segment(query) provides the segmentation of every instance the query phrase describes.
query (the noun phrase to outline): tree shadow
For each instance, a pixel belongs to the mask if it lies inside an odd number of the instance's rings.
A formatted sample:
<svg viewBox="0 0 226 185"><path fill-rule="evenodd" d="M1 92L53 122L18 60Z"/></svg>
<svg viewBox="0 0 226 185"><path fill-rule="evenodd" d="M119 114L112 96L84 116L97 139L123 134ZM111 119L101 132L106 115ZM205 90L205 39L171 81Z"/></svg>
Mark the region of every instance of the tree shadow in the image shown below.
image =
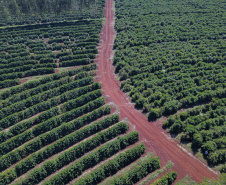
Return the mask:
<svg viewBox="0 0 226 185"><path fill-rule="evenodd" d="M176 138L178 135L178 133L170 133L169 131L169 133L172 138Z"/></svg>
<svg viewBox="0 0 226 185"><path fill-rule="evenodd" d="M191 144L191 148L194 155L198 153L199 152L199 148L197 147L193 144Z"/></svg>
<svg viewBox="0 0 226 185"><path fill-rule="evenodd" d="M148 116L148 121L151 122L156 121L158 119L156 118L149 118Z"/></svg>

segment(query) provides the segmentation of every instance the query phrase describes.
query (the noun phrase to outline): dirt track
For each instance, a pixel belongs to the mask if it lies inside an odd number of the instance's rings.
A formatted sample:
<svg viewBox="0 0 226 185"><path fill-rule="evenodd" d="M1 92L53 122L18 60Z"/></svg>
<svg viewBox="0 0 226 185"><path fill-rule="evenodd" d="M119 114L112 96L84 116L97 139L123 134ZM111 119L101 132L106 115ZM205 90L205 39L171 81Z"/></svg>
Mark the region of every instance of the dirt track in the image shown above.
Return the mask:
<svg viewBox="0 0 226 185"><path fill-rule="evenodd" d="M161 165L166 164L167 160L171 160L176 165L172 168L178 172L178 179L182 179L184 176L188 175L194 180L199 182L205 177L212 178L216 178L217 176L214 172L207 168L208 167L195 158L195 157L184 150L175 142L164 134L164 130L158 126L157 122L148 122L146 117L142 113L135 109L131 103L128 98L120 89L120 83L116 79L114 72L114 68L111 63L111 59L113 55L113 45L115 36L114 27L114 21L113 0L107 0L105 11L106 22L102 29L101 36L101 42L99 48L99 56L96 62L99 66L98 65L97 81L101 82L102 84L103 93L106 98L108 102L112 102L117 105L120 110L121 119L127 118L136 128L140 133L141 140L146 140L146 145L149 151L153 151L156 155L160 156L161 161Z"/></svg>

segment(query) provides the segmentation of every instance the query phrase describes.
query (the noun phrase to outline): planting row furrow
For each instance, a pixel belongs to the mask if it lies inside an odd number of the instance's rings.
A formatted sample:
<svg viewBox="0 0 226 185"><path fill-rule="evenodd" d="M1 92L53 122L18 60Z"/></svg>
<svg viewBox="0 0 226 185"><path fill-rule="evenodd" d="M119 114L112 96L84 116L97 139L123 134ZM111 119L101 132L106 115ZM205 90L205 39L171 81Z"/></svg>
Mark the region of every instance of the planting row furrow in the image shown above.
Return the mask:
<svg viewBox="0 0 226 185"><path fill-rule="evenodd" d="M27 120L29 121L24 121L13 126L7 131L4 131L0 132L0 143L1 143L12 137L13 137L23 132L27 129L44 121L52 117L60 114L60 111L58 107L54 107L39 115L35 118ZM63 103L70 100L80 96L87 93L95 90L100 88L102 86L98 83L96 82L91 85L83 87L77 88L73 90L63 93L59 98L58 96L58 100L61 100L61 103ZM73 85L72 88L74 88Z"/></svg>
<svg viewBox="0 0 226 185"><path fill-rule="evenodd" d="M2 171L24 158L28 156L30 154L53 142L61 137L62 137L63 132L61 135L58 135L58 130L54 130L50 132L46 132L48 131L63 124L65 122L67 122L79 117L100 107L105 104L105 99L102 97L90 102L83 106L75 109L60 116L55 117L43 123L38 125L35 130L32 130L33 134L38 135L40 135L38 137L26 143L20 147L8 153L0 158L0 167L1 171ZM46 133L44 134L41 133Z"/></svg>
<svg viewBox="0 0 226 185"><path fill-rule="evenodd" d="M19 67L21 66L33 64L33 65L38 64L38 61L35 61L31 60L27 57L18 57L10 60L12 61L9 63L1 63L0 66L3 72L6 67L6 69L10 68Z"/></svg>
<svg viewBox="0 0 226 185"><path fill-rule="evenodd" d="M60 117L53 117L51 119L39 124L30 130L28 130L24 132L1 144L0 145L0 156L4 155L11 151L15 148L21 145L35 137L39 136L41 134L46 132L50 130L56 126L59 126L64 121L61 121ZM63 113L79 107L101 96L102 94L101 90L98 90L91 92L79 97L79 98L72 100L64 104L60 107L60 112L62 112Z"/></svg>
<svg viewBox="0 0 226 185"><path fill-rule="evenodd" d="M105 164L99 165L101 166L97 169L88 174L88 175L81 178L72 185L79 185L83 184L87 185L91 185L99 183L108 177L114 175L118 171L122 169L139 158L140 158L143 153L144 155L145 149L146 149L144 144L139 144L132 148L127 150L126 151L121 153L117 156L112 159Z"/></svg>
<svg viewBox="0 0 226 185"><path fill-rule="evenodd" d="M4 81L6 80L13 79L22 78L30 76L38 75L51 74L55 72L55 69L53 68L48 68L44 67L46 68L42 68L32 69L27 71L21 72L16 72L5 74L0 75L0 81Z"/></svg>
<svg viewBox="0 0 226 185"><path fill-rule="evenodd" d="M110 106L104 106L85 115L73 121L68 123L64 123L61 127L53 129L51 132L50 136L54 134L63 139L61 139L50 145L45 147L45 148L40 150L17 163L13 168L10 168L0 174L1 179L3 179L3 182L8 183L12 182L15 179L25 173L31 169L37 165L35 164L39 164L53 155L58 153L74 144L73 141L74 134L69 134L71 133L86 125L91 123L91 122L96 120L101 117L110 113L111 109ZM118 119L119 119L117 115L116 115L112 117L108 119L108 120L112 118L116 123ZM68 139L73 142L69 143ZM65 137L64 138L65 135L69 135ZM5 161L3 162L7 162L9 161Z"/></svg>
<svg viewBox="0 0 226 185"><path fill-rule="evenodd" d="M3 76L4 79L4 76L9 74L9 76L11 72L12 73L24 72L24 76L26 77L27 76L32 76L31 72L32 70L34 75L34 71L31 69L44 68L57 68L57 64L52 62L52 63L37 64L35 65L32 64L20 66L18 67L2 69L0 71L0 76L1 80Z"/></svg>
<svg viewBox="0 0 226 185"><path fill-rule="evenodd" d="M15 113L1 120L0 119L0 123L1 127L0 130L2 130L19 122L27 118L34 116L34 115L43 111L45 111L60 104L61 103L61 99L57 97L55 97L51 99L50 100L39 103L35 105L17 113ZM69 84L73 87L70 88L76 88L91 84L93 83L93 79L92 77L88 77L83 79L73 82L75 83Z"/></svg>
<svg viewBox="0 0 226 185"><path fill-rule="evenodd" d="M63 167L74 161L84 155L88 152L94 149L104 143L116 137L121 134L124 134L128 129L128 125L124 123L118 123L112 127L105 130L99 133L93 137L74 146L73 147L50 160L47 161L37 168L36 168L26 175L24 179L18 181L22 184L36 184ZM108 122L108 125L103 126L103 128L110 126ZM87 138L89 135L85 136L82 136ZM115 123L113 122L112 121L111 125ZM45 172L45 174L42 173Z"/></svg>
<svg viewBox="0 0 226 185"><path fill-rule="evenodd" d="M79 82L78 79L84 79L89 77L90 76L86 73L81 74L83 75L79 75L75 82L73 79L69 77L64 78L59 81L56 86L53 83L47 85L49 85L48 87L49 89L41 93L27 98L21 101L20 100L17 102L7 107L1 109L0 112L0 119L2 119L12 114L23 110L30 107L54 97L74 88L71 84L75 84ZM4 104L1 105L4 106Z"/></svg>
<svg viewBox="0 0 226 185"><path fill-rule="evenodd" d="M13 126L7 129L0 132L0 143L2 143L11 138L21 133L35 125L36 125L47 120L60 114L58 107L54 107L44 112L39 114L37 117L33 118L20 122Z"/></svg>
<svg viewBox="0 0 226 185"><path fill-rule="evenodd" d="M72 60L64 61L60 63L60 67L67 67L71 66L86 65L94 62L94 60L92 59L88 59L84 58L86 59L76 59Z"/></svg>
<svg viewBox="0 0 226 185"><path fill-rule="evenodd" d="M71 55L63 56L59 58L60 61L63 62L61 61L66 61L74 59L82 59L86 58L95 59L96 55L97 54L90 53L86 53L88 54L83 54Z"/></svg>
<svg viewBox="0 0 226 185"><path fill-rule="evenodd" d="M159 157L155 157L151 158L146 159L148 160L143 161L138 165L136 166L131 170L127 173L126 173L119 177L114 179L110 184L111 185L131 185L136 183L141 180L141 179L145 177L150 173L160 168L160 161Z"/></svg>
<svg viewBox="0 0 226 185"><path fill-rule="evenodd" d="M93 65L85 66L75 69L71 70L62 72L63 73L58 73L51 75L49 75L45 77L38 80L33 80L29 82L16 87L13 87L8 90L4 91L5 92L0 93L0 99L3 100L10 97L15 94L21 93L24 91L33 89L40 85L46 84L46 83L61 79L61 78L69 76L73 76L80 72L84 71L88 71L95 70L96 68L96 64L91 64ZM34 96L37 92L38 91L34 90L34 94L33 94ZM44 88L48 88L48 85L47 87Z"/></svg>
<svg viewBox="0 0 226 185"><path fill-rule="evenodd" d="M117 139L102 146L98 148L84 156L79 159L79 160L72 163L68 166L59 172L53 175L50 180L48 180L43 183L44 185L57 184L66 184L68 183L75 178L76 178L80 175L86 170L93 167L102 161L112 156L122 150L138 141L139 137L135 139L134 137L134 133L130 133L122 137L118 137Z"/></svg>
<svg viewBox="0 0 226 185"><path fill-rule="evenodd" d="M24 102L24 104L26 107L30 105L28 104L34 104L40 102L40 97L43 97L43 101L47 100L47 99L61 94L62 92L63 94L62 89L63 87L68 90L71 90L69 84L67 83L70 83L74 81L72 77L66 77L64 78L60 78L62 79L55 81L60 83L55 86L53 83L54 82L47 83L46 86L41 85L31 90L28 90L18 94L13 95L13 96L2 101L1 100L0 106L0 110L6 107L9 109L9 106L15 105L14 104L22 101L22 102L26 100L28 102ZM74 78L75 79L77 80L80 79L90 76L87 72L81 72L77 74L76 74ZM30 99L30 103L29 101Z"/></svg>
<svg viewBox="0 0 226 185"><path fill-rule="evenodd" d="M118 122L119 120L118 115L109 116L104 119L87 126L80 130L73 131L80 128L86 124L88 124L104 115L109 114L109 106L103 107L89 114L78 119L73 122L65 124L62 127L54 129L51 132L52 136L55 132L55 135L58 134L60 139L53 143L45 147L39 151L27 157L26 159L22 160L14 166L3 172L0 175L6 184L13 181L13 180L22 175L36 166L36 165L41 163L52 156L60 152L69 148L85 138L86 138ZM6 177L10 177L10 180L7 180ZM68 135L65 137L63 136Z"/></svg>
<svg viewBox="0 0 226 185"><path fill-rule="evenodd" d="M1 81L0 84L0 89L4 89L5 88L14 86L22 84L20 83L22 82L18 79L12 79L14 80L9 80Z"/></svg>

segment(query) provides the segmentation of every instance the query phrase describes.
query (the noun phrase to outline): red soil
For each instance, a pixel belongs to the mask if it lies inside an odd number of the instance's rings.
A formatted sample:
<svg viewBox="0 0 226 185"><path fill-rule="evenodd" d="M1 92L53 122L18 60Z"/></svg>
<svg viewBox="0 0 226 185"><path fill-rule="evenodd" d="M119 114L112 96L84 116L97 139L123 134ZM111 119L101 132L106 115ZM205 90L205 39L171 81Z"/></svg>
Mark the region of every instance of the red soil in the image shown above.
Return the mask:
<svg viewBox="0 0 226 185"><path fill-rule="evenodd" d="M73 66L75 67L70 67L65 70L68 70L75 69L81 67L79 66Z"/></svg>
<svg viewBox="0 0 226 185"><path fill-rule="evenodd" d="M55 72L56 73L60 72L59 71L56 67Z"/></svg>
<svg viewBox="0 0 226 185"><path fill-rule="evenodd" d="M213 178L217 177L216 173L212 171L204 164L191 154L187 151L182 149L179 144L178 144L165 134L163 129L158 125L162 124L162 120L154 122L148 122L147 118L139 111L134 108L129 99L120 89L120 82L116 80L116 77L114 73L114 67L112 66L112 62L110 58L113 56L113 47L114 39L116 34L114 30L114 19L113 0L107 0L106 4L105 11L106 22L102 29L101 34L101 42L99 47L99 55L96 61L98 65L98 69L97 74L98 76L97 81L101 82L102 84L103 95L105 96L108 102L112 102L118 106L120 110L120 115L121 119L127 118L136 128L136 129L140 134L140 139L146 141L147 150L153 152L160 157L161 161L161 165L165 165L168 160L172 161L175 165L172 169L178 172L178 179L182 179L186 175L190 176L195 181L201 182L204 177Z"/></svg>
<svg viewBox="0 0 226 185"><path fill-rule="evenodd" d="M44 41L46 44L49 40L49 38L45 38Z"/></svg>
<svg viewBox="0 0 226 185"><path fill-rule="evenodd" d="M28 79L21 79L21 84L22 84L28 81Z"/></svg>

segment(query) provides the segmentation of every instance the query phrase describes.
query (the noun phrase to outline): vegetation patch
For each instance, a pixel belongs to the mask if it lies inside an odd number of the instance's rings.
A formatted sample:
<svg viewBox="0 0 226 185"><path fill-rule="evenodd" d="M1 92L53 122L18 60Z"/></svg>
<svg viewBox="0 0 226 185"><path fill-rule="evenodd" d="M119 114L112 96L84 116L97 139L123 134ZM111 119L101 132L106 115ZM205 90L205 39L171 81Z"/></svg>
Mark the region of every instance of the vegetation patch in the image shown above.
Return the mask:
<svg viewBox="0 0 226 185"><path fill-rule="evenodd" d="M119 76L121 83L121 87L124 92L128 93L134 103L136 108L141 109L147 116L151 122L163 116L169 117L167 121L163 124L163 128L169 128L169 132L173 135L180 134L181 141L192 142L193 151L200 149L209 164L221 164L225 162L225 148L226 150L225 140L226 132L225 123L226 114L225 109L226 83L225 36L224 32L225 26L221 23L225 16L224 9L225 5L223 1L215 1L211 0L204 3L200 1L193 2L189 1L156 1L140 0L136 1L122 0L116 0L116 23L115 28L117 32L117 36L114 44L115 54L113 62L115 66L115 71ZM223 167L221 171L225 171Z"/></svg>

